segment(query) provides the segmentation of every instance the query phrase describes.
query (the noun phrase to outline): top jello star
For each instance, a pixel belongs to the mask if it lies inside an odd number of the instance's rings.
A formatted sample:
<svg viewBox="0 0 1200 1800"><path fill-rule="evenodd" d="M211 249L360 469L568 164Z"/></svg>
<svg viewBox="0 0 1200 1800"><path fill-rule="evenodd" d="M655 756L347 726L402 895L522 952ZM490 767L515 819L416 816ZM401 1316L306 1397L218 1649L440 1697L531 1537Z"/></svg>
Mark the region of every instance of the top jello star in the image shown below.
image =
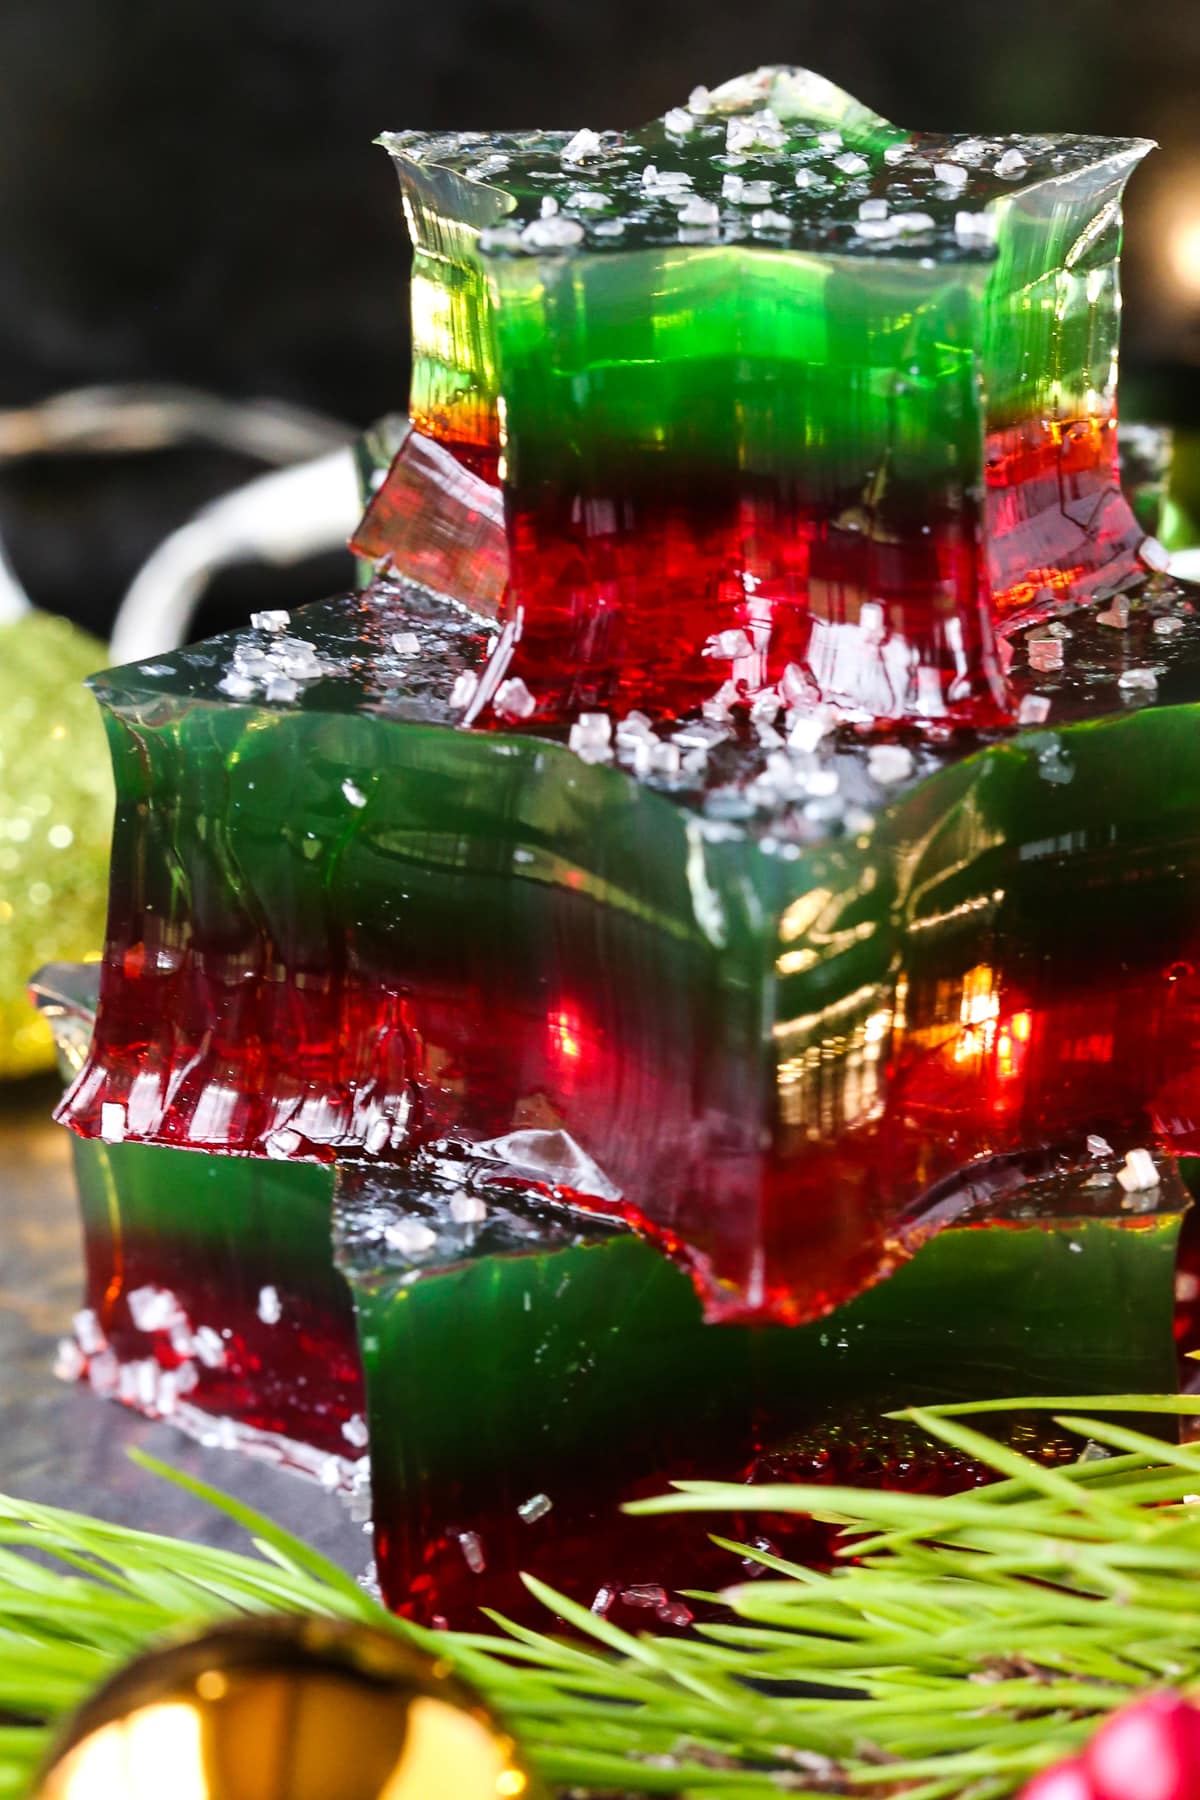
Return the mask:
<svg viewBox="0 0 1200 1800"><path fill-rule="evenodd" d="M1120 493L1114 459L1120 193L1149 142L1058 136L1007 139L904 133L809 71L769 67L691 98L640 132L400 133L383 139L400 173L413 243L414 421L505 492L509 562L506 617L520 635L509 674L523 680L540 720L592 705L670 716L714 696L749 698L797 669L827 697L882 718L994 723L1009 713L998 632L1135 576L1141 532Z"/></svg>

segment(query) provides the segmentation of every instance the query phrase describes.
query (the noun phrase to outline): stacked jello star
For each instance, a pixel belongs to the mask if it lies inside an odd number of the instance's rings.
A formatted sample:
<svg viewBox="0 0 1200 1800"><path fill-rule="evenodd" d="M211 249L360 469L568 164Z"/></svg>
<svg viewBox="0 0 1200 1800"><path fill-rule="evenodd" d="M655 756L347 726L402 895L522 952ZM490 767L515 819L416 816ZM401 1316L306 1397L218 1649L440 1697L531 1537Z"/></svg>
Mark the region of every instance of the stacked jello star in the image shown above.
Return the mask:
<svg viewBox="0 0 1200 1800"><path fill-rule="evenodd" d="M1146 143L1059 137L1001 140L904 134L806 71L771 68L692 98L645 131L390 137L414 243L412 418L354 540L377 571L365 590L96 680L118 775L112 902L97 1007L69 970L41 984L77 1070L60 1114L79 1136L90 1294L65 1362L104 1391L355 1485L369 1434L381 1579L390 1602L423 1618L470 1622L481 1603L523 1610L523 1567L626 1622L687 1627L678 1593L737 1569L703 1537L619 1514L619 1502L687 1473L775 1480L822 1471L950 1485L980 1478L966 1463L921 1461L882 1411L905 1400L1169 1386L1174 1244L1186 1199L1172 1159L1199 1146L1200 623L1120 494L1114 405L1121 188ZM827 1538L780 1521L787 1553L822 1556Z"/></svg>

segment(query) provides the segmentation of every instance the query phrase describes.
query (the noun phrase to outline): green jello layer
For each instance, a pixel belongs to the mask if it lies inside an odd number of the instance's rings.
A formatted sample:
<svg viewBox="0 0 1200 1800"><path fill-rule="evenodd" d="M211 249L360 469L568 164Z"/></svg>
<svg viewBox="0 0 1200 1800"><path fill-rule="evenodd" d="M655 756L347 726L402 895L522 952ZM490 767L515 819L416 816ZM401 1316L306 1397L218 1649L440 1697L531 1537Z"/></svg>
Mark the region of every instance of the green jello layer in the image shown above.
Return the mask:
<svg viewBox="0 0 1200 1800"><path fill-rule="evenodd" d="M415 1275L409 1258L362 1242L362 1232L412 1218L400 1193L389 1212L383 1184L346 1182L339 1205L342 1228L359 1236L348 1257L367 1377L377 1535L389 1601L469 1623L478 1604L521 1605L517 1570L532 1570L587 1604L600 1585L657 1579L682 1555L681 1585L695 1585L707 1543L667 1547L619 1513L620 1502L685 1475L767 1480L820 1477L822 1451L856 1418L865 1452L889 1406L1043 1392L1151 1391L1173 1383L1171 1323L1175 1244L1185 1195L1167 1170L1157 1211L1142 1218L1100 1211L1086 1189L1039 1189L1021 1215L947 1230L890 1280L817 1325L794 1329L705 1326L688 1282L652 1248L628 1234L506 1254L491 1252ZM901 1462L891 1479L921 1484L930 1474ZM475 1190L496 1206L497 1189Z"/></svg>
<svg viewBox="0 0 1200 1800"><path fill-rule="evenodd" d="M595 459L652 456L721 464L835 486L839 476L860 484L879 452L879 415L940 376L931 336L896 330L898 284L927 275L926 305L948 307L942 339L946 351L970 352L987 429L1108 414L1115 396L1121 193L1148 142L1055 136L1005 140L904 133L807 71L768 69L732 83L636 133L392 134L384 139L398 167L415 248L413 413L426 427L456 442L508 440L510 475L536 482L541 439L595 475ZM868 396L857 371L890 365L891 391ZM546 407L549 390L586 377L588 408L579 394ZM673 386L662 362L696 364L692 389ZM965 336L959 317L963 289L973 297L976 317ZM869 322L870 352L856 345L856 320ZM966 487L981 453L975 448L960 473ZM802 393L790 393L802 363L809 366Z"/></svg>
<svg viewBox="0 0 1200 1800"><path fill-rule="evenodd" d="M331 1295L342 1291L340 1277L320 1274L328 1262L332 1171L319 1164L254 1158L226 1159L163 1147L73 1139L86 1233L97 1245L107 1242L118 1265L126 1242L160 1247L186 1277L189 1256L222 1257L231 1274L243 1266L277 1271L280 1279L324 1285Z"/></svg>
<svg viewBox="0 0 1200 1800"><path fill-rule="evenodd" d="M879 475L885 508L894 493L910 512L952 510L982 478L983 406L978 359L985 277L983 269L890 263L866 267L853 259L727 248L689 248L565 262L551 269L532 261L507 261L492 272L503 372L507 480L517 496L535 496L540 484L609 499L659 492L718 471L734 472L750 493L757 478L778 503L818 506L842 493L861 492L864 468Z"/></svg>
<svg viewBox="0 0 1200 1800"><path fill-rule="evenodd" d="M487 1259L424 1274L418 1282L367 1274L354 1283L370 1400L375 1467L404 1485L495 1476L535 1491L549 1483L555 1460L604 1459L635 1436L758 1413L775 1445L839 1402L867 1397L885 1406L1043 1391L1155 1391L1172 1387L1171 1301L1178 1216L1140 1227L1085 1221L1057 1233L1035 1224L948 1229L891 1278L826 1320L803 1328L706 1326L687 1278L652 1247L628 1234L578 1249Z"/></svg>

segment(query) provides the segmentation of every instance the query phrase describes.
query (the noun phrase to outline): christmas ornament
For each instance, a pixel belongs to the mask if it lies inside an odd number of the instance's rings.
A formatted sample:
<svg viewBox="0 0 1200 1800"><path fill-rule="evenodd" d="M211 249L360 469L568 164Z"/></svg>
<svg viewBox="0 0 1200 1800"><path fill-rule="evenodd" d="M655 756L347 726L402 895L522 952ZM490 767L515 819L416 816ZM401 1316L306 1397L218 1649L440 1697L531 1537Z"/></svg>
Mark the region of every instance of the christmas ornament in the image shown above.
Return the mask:
<svg viewBox="0 0 1200 1800"><path fill-rule="evenodd" d="M107 869L113 800L109 758L95 704L80 683L106 660L103 646L64 620L35 610L0 626L0 1078L30 1075L53 1065L51 1034L24 991L30 974L49 960L97 957L103 945Z"/></svg>
<svg viewBox="0 0 1200 1800"><path fill-rule="evenodd" d="M521 1763L512 1741L476 1696L450 1677L448 1668L382 1632L320 1620L276 1619L224 1626L142 1657L105 1686L73 1719L36 1787L36 1800L297 1800L537 1800L542 1791Z"/></svg>
<svg viewBox="0 0 1200 1800"><path fill-rule="evenodd" d="M1097 1800L1200 1800L1200 1711L1177 1693L1154 1693L1121 1711L1101 1726L1083 1756L1083 1769Z"/></svg>
<svg viewBox="0 0 1200 1800"><path fill-rule="evenodd" d="M1050 1766L1026 1786L1021 1800L1200 1800L1200 1710L1177 1692L1153 1692L1116 1711L1096 1732L1082 1754Z"/></svg>

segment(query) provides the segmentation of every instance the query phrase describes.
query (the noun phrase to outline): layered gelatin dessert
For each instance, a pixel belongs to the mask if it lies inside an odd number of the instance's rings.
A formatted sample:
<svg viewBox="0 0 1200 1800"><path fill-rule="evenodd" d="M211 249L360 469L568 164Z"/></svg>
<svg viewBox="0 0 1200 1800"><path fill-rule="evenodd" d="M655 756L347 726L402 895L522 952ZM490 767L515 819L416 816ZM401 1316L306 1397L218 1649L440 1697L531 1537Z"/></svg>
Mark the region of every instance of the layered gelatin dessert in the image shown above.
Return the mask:
<svg viewBox="0 0 1200 1800"><path fill-rule="evenodd" d="M92 1303L105 1352L170 1368L171 1334L123 1348L147 1290L177 1297L193 1331L219 1302L183 1296L189 1276L227 1295L231 1412L329 1458L370 1430L381 1575L390 1603L423 1619L467 1623L482 1603L520 1609L522 1566L634 1624L687 1625L675 1588L705 1580L712 1547L616 1509L681 1473L810 1478L817 1467L891 1482L964 1483L983 1472L915 1448L879 1415L905 1400L1169 1386L1175 1240L1186 1200L1173 1159L1197 1153L1199 1108L1200 620L1119 488L1115 404L1121 190L1145 143L905 134L805 71L770 69L692 98L646 131L390 137L415 243L413 403L353 543L374 573L363 590L95 679L118 778L111 903L95 1020L60 1114L82 1142ZM305 1331L259 1330L277 1257ZM793 1554L824 1554L822 1530L790 1524ZM348 1340L351 1290L368 1399ZM101 1203L86 1160L112 1174Z"/></svg>

